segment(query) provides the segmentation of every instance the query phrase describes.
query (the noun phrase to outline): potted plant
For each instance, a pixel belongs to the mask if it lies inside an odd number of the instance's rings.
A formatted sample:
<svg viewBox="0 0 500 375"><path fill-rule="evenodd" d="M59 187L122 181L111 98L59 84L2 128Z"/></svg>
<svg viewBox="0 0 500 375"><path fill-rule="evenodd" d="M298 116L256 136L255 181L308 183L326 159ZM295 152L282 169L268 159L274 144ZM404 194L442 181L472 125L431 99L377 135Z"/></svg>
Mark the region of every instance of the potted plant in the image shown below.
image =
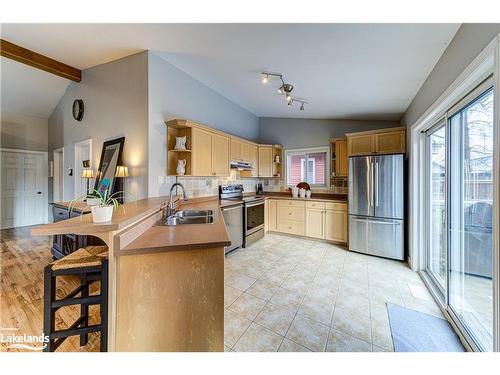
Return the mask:
<svg viewBox="0 0 500 375"><path fill-rule="evenodd" d="M110 195L108 189L104 190L105 191L100 192L96 190L89 194L75 199L70 202L69 208L70 212L74 207L77 202L81 200L90 196L93 201L93 205L89 205L88 202L85 208L90 207L94 224L95 223L101 223L111 221L113 213L113 210L117 208L120 204L118 199L121 199L118 195L122 193L121 191L115 193Z"/></svg>

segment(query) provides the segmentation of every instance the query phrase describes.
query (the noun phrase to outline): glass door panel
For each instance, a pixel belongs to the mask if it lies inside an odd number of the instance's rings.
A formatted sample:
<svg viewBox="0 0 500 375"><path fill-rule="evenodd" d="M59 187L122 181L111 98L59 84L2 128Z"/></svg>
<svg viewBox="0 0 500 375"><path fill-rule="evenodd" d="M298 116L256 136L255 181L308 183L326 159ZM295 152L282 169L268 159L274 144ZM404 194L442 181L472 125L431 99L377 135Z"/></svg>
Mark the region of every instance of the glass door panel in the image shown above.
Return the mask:
<svg viewBox="0 0 500 375"><path fill-rule="evenodd" d="M447 159L446 124L445 119L427 132L426 142L427 148L427 194L428 198L427 215L428 220L427 257L427 271L441 290L444 298L446 287L447 263L447 247L446 202L446 163Z"/></svg>
<svg viewBox="0 0 500 375"><path fill-rule="evenodd" d="M450 161L449 268L449 277L448 304L468 332L483 350L492 350L493 312L492 263L492 221L493 199L493 90L490 89L479 96L472 97L470 103L449 117L451 146Z"/></svg>

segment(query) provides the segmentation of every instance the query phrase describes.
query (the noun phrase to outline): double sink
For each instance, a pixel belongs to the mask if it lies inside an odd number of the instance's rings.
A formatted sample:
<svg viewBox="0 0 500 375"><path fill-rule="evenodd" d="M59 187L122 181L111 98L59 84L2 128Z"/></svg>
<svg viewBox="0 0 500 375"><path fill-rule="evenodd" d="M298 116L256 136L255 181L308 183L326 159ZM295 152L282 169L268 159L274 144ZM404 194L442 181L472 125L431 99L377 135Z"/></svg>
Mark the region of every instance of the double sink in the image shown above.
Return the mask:
<svg viewBox="0 0 500 375"><path fill-rule="evenodd" d="M161 221L160 225L173 226L189 224L210 224L214 223L214 210L182 210L176 212L172 215Z"/></svg>

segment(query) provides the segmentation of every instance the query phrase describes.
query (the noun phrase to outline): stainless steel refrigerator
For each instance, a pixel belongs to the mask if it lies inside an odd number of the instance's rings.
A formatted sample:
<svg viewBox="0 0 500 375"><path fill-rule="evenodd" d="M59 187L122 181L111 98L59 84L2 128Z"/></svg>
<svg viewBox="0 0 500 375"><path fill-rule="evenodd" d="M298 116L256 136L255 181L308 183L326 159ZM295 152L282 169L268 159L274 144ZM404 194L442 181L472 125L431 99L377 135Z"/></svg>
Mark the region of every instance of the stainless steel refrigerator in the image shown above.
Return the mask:
<svg viewBox="0 0 500 375"><path fill-rule="evenodd" d="M402 154L394 155L349 157L349 250L393 259L404 260L404 158Z"/></svg>

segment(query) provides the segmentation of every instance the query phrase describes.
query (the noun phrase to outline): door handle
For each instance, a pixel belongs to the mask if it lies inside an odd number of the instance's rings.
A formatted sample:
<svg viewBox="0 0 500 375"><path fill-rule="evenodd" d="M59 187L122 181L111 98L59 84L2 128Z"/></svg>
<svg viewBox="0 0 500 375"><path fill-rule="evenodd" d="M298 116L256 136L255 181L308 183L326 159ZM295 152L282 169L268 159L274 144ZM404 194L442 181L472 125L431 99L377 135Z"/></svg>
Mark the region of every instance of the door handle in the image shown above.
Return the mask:
<svg viewBox="0 0 500 375"><path fill-rule="evenodd" d="M379 166L378 162L375 162L375 180L374 189L376 189L375 194L375 206L378 207L379 195L379 185L378 187L379 181Z"/></svg>

